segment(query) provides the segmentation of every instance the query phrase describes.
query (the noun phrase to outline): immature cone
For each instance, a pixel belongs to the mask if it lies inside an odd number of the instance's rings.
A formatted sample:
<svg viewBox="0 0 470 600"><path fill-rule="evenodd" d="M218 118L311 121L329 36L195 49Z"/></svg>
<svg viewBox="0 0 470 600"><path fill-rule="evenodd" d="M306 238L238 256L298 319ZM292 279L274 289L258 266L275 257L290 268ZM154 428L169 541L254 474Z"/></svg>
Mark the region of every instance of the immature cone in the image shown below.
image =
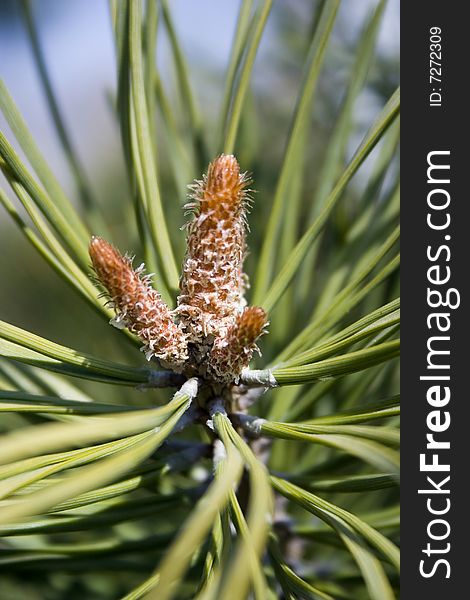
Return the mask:
<svg viewBox="0 0 470 600"><path fill-rule="evenodd" d="M185 336L178 325L174 323L170 310L162 300L158 292L151 287L149 277L142 274L143 267L134 270L130 259L121 255L117 249L101 238L93 237L89 246L89 252L97 277L108 293L117 316L111 323L120 328L126 327L140 338L144 343L143 349L148 360L155 356L164 366L180 371L187 358L187 345Z"/></svg>
<svg viewBox="0 0 470 600"><path fill-rule="evenodd" d="M231 155L221 155L210 164L206 176L192 187L194 203L187 206L194 210L194 217L188 225L187 248L180 285L181 292L179 297L177 310L190 342L201 345L199 356L204 354L203 344L211 344L215 337L222 336L233 323L237 315L245 305L244 294L247 279L243 272L243 263L245 256L245 216L247 200L246 188L248 181L245 175L241 174L237 160Z"/></svg>
<svg viewBox="0 0 470 600"><path fill-rule="evenodd" d="M193 218L188 225L187 247L180 284L177 310L171 312L159 295L150 285L149 278L142 275L142 268L133 270L130 259L123 256L111 245L100 238L93 238L90 244L90 253L97 276L108 292L116 312L115 325L127 328L142 339L148 360L154 356L165 366L189 376L197 375L225 385L237 380L243 368L247 366L257 346L256 341L265 331L266 315L260 307L246 307L244 293L247 286L247 276L242 272L246 249L245 235L246 231L247 180L233 155L221 155L209 165L207 175L193 186L193 199L197 201L187 206L194 211ZM174 323L173 316L179 321Z"/></svg>
<svg viewBox="0 0 470 600"><path fill-rule="evenodd" d="M248 366L254 352L257 348L256 341L265 331L267 320L265 311L259 307L247 307L236 317L235 321L229 328L225 336L216 339L209 355L207 371L215 380L227 383L237 379L243 369Z"/></svg>

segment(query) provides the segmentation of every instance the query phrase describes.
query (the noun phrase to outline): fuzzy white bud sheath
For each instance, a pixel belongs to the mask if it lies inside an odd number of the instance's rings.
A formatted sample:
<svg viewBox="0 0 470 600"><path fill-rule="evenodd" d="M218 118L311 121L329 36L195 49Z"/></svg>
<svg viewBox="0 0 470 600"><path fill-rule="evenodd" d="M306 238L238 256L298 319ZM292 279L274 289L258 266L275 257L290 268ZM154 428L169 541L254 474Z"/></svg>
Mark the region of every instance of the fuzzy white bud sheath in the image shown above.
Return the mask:
<svg viewBox="0 0 470 600"><path fill-rule="evenodd" d="M194 211L194 215L187 227L187 248L180 285L181 291L178 301L178 314L191 342L197 344L211 343L214 337L223 335L245 304L244 295L247 279L243 272L243 265L246 249L245 233L246 227L245 217L247 200L246 187L248 183L246 175L240 173L240 166L233 155L221 155L210 164L206 176L192 186L192 198L196 201L186 206Z"/></svg>
<svg viewBox="0 0 470 600"><path fill-rule="evenodd" d="M166 367L179 372L187 358L187 347L186 338L180 327L174 323L171 312L161 298L159 293L150 286L150 278L142 274L142 268L134 270L130 259L121 255L119 251L102 238L93 237L89 246L89 252L97 278L106 290L116 314L113 324L119 327L126 327L140 338L144 344L143 349L148 360L155 357Z"/></svg>

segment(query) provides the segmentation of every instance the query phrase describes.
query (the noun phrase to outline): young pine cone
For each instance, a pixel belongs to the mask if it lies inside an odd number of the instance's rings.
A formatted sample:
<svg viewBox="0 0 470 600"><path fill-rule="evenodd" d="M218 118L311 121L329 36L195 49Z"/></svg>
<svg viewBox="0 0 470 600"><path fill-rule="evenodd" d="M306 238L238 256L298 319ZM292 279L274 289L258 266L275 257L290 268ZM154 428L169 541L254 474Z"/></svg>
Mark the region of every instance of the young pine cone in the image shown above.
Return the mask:
<svg viewBox="0 0 470 600"><path fill-rule="evenodd" d="M191 342L198 344L211 343L216 336L222 335L233 322L236 316L245 305L244 292L248 281L242 270L246 251L245 231L246 227L245 217L247 201L246 187L249 182L245 174L241 174L237 160L232 155L221 155L210 164L206 176L192 186L192 197L196 202L186 206L194 210L194 215L187 228L187 247L180 284L181 293L178 299L178 313Z"/></svg>
<svg viewBox="0 0 470 600"><path fill-rule="evenodd" d="M93 237L89 246L89 252L97 277L106 290L116 313L116 318L112 320L112 324L120 328L126 327L140 338L144 344L143 349L148 360L155 357L165 366L180 372L187 358L187 345L185 336L180 327L174 323L170 310L162 300L158 292L151 287L149 277L142 274L143 267L134 270L130 259L121 255L117 249L101 238Z"/></svg>
<svg viewBox="0 0 470 600"><path fill-rule="evenodd" d="M227 383L237 378L244 367L248 366L254 352L258 350L255 342L265 331L267 320L265 311L259 307L247 307L236 318L234 323L230 326L225 336L216 338L210 353L208 363L208 372L214 379Z"/></svg>
<svg viewBox="0 0 470 600"><path fill-rule="evenodd" d="M246 307L244 295L248 280L242 269L246 251L246 224L245 217L248 200L246 188L248 180L245 174L241 174L237 160L232 155L221 155L209 165L207 175L192 187L195 202L187 206L194 210L194 215L187 228L187 247L180 284L177 310L171 312L158 293L151 287L149 277L142 274L143 267L133 270L130 259L124 257L109 243L98 237L91 239L90 254L97 277L106 290L116 312L113 324L120 327L126 327L143 341L147 359L157 358L162 365L190 376L199 375L215 382L226 384L236 381L243 368L247 366L257 348L256 341L264 333L267 321L264 309L257 307Z"/></svg>

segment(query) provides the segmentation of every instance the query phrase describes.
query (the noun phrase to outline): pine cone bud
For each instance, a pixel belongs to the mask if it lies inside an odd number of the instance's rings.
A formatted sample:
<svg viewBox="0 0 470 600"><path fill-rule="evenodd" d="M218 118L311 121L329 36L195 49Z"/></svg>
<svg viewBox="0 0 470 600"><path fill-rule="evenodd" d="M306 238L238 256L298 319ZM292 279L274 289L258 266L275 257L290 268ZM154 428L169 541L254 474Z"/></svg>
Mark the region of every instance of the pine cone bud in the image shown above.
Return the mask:
<svg viewBox="0 0 470 600"><path fill-rule="evenodd" d="M237 379L243 369L248 366L253 354L257 350L256 341L265 331L267 323L267 317L265 311L260 307L248 307L236 317L234 324L230 326L225 336L216 339L210 352L207 372L216 380L227 383Z"/></svg>
<svg viewBox="0 0 470 600"><path fill-rule="evenodd" d="M144 343L143 349L148 360L155 356L164 366L180 371L187 357L187 345L185 336L180 328L174 323L171 312L158 293L150 284L150 277L143 275L143 265L136 270L132 269L132 262L129 258L122 256L116 248L101 238L93 237L89 246L89 252L97 277L106 290L116 313L116 318L112 320L112 324L120 328L126 327L140 338Z"/></svg>
<svg viewBox="0 0 470 600"><path fill-rule="evenodd" d="M181 292L178 302L178 313L191 342L198 344L222 335L233 322L240 310L245 304L244 295L247 279L243 272L243 264L245 256L245 216L247 200L246 189L248 182L246 175L240 173L239 164L233 155L222 155L210 163L206 177L192 186L194 203L187 206L194 210L194 217L188 225L187 248L180 285Z"/></svg>

